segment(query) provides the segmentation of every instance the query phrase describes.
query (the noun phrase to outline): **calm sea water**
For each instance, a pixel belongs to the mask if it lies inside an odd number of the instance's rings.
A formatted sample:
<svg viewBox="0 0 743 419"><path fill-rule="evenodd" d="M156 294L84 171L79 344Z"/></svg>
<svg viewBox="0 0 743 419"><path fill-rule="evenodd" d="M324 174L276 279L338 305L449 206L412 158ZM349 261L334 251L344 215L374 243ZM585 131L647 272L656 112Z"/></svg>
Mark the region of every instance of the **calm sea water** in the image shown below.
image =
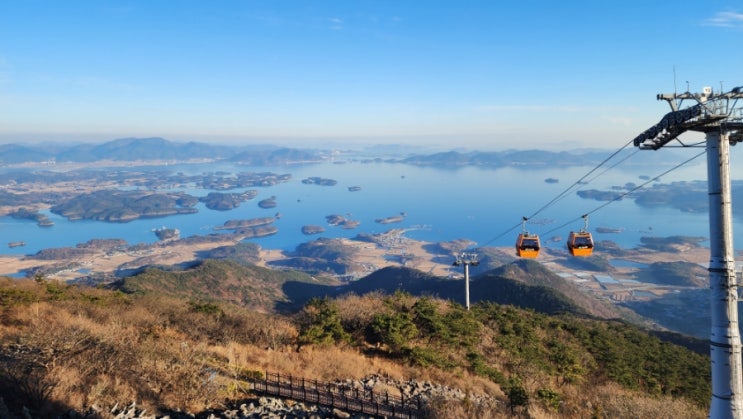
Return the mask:
<svg viewBox="0 0 743 419"><path fill-rule="evenodd" d="M273 224L280 230L276 235L250 240L266 248L291 250L301 243L321 237L352 237L361 232L378 233L393 228L410 228L407 237L434 242L468 238L481 246L511 246L521 229L521 217L531 215L560 194L589 171L590 166L565 169L484 169L469 167L453 170L416 167L402 164L346 162L276 167L250 167L226 165L180 165L167 167L174 172L197 173L220 171L232 172L267 171L292 174L291 182L258 189L258 197L231 211L213 211L199 204L197 214L138 220L121 224L92 221L69 221L52 213L47 213L56 224L52 227L38 227L34 222L0 217L0 252L7 254L30 254L44 248L72 246L96 238L121 238L130 243L151 243L157 240L152 230L163 226L180 229L182 237L213 233L212 229L228 220L270 216L280 211L282 217ZM620 234L594 234L598 240L612 240L626 247L636 246L642 236L658 236L683 235L708 237L708 219L706 214L685 213L669 208L642 209L629 198L607 205L590 216L589 230L601 226L624 229ZM603 206L604 202L582 199L573 192L533 217L542 223L527 225L530 232L543 235L544 246L563 247L564 243L544 240L553 236L567 237L568 232L584 226L580 216ZM611 170L580 188L604 189L630 182L643 183L639 176L655 176L667 169L659 168L656 173L649 169ZM703 158L695 164L673 172L662 179L664 183L682 180L701 180L707 178ZM347 230L326 225L325 216L339 214L362 223L355 229ZM339 183L334 186L305 185L300 180L312 176L335 179ZM308 224L323 225L326 233L308 236L301 233L301 227ZM402 214L407 214L403 222L384 225L376 223L375 219ZM257 201L275 195L278 207L270 209L258 208ZM743 223L737 221L735 227L736 243L743 245ZM24 240L28 245L11 249L5 243ZM187 189L183 191L199 196L208 194L207 190ZM550 231L574 219L578 220L556 231ZM350 192L348 186L361 186L361 191ZM545 178L559 179L558 183L546 183ZM741 179L743 174L733 173L733 179Z"/></svg>

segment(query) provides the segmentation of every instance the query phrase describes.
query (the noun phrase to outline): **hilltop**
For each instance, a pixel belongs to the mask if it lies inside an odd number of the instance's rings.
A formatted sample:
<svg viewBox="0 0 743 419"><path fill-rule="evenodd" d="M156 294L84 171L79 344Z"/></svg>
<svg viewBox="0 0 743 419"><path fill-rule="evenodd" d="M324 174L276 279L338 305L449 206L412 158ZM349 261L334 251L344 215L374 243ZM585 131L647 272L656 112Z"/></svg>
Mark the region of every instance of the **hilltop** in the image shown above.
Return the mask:
<svg viewBox="0 0 743 419"><path fill-rule="evenodd" d="M315 286L324 286L333 287L338 286L340 282L324 277L315 277L296 271L278 271L251 265L240 264L229 260L220 261L208 258L185 270L167 270L156 268L148 268L132 276L113 282L108 286L128 294L165 293L179 298L213 302L227 302L246 307L259 312L273 312L278 305L293 302L283 290L281 286L290 281Z"/></svg>
<svg viewBox="0 0 743 419"><path fill-rule="evenodd" d="M110 410L115 404L135 402L151 414L174 414L178 410L206 416L211 409L228 409L254 397L246 386L248 378L270 371L331 381L364 378L373 373L401 383L404 377L462 390L458 398L425 400L425 417L508 417L513 410L534 417L629 417L704 417L709 397L709 358L655 337L627 323L614 320L597 320L574 314L549 315L508 305L480 302L467 312L461 305L430 296L418 297L402 292L386 295L375 293L311 299L300 309L283 314L258 312L252 308L263 304L259 297L228 298L218 289L210 299L205 292L215 285L200 268L228 275L238 272L245 277L231 281L222 289L232 294L236 286L267 282L271 273L261 269L243 271L231 262L207 262L176 281L145 271L136 283L118 284L109 289L84 287L43 280L0 280L0 308L2 316L0 392L8 409L18 416L24 404L33 415L46 416L69 411ZM273 283L288 283L284 273L276 273ZM379 391L400 392L394 386Z"/></svg>

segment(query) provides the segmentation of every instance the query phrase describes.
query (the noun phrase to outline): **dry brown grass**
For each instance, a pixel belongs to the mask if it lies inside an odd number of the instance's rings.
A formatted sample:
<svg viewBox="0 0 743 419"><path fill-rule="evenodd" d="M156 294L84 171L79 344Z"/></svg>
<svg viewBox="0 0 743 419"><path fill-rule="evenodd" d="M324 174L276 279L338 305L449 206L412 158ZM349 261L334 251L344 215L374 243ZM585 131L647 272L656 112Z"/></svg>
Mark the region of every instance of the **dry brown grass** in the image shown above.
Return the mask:
<svg viewBox="0 0 743 419"><path fill-rule="evenodd" d="M55 284L0 280L0 290L6 290L0 310L0 393L18 397L5 397L5 402L16 412L24 404L40 415L67 409L85 410L93 404L103 408L135 402L152 413L163 407L194 412L221 407L225 400L235 400L245 397L245 375L266 371L325 381L356 379L376 374L399 380L427 381L461 389L468 395L489 395L500 402L475 403L471 397L458 401L433 400L428 413L433 417L460 418L483 417L510 417L506 396L498 384L460 368L448 370L416 367L378 356L370 356L361 348L342 346L297 346L298 327L288 318L229 306L210 312L200 312L186 301L161 297L130 297L103 290L81 289ZM536 418L595 416L605 418L639 417L698 418L706 413L681 399L643 397L612 384L575 383L559 386L564 401L559 410L553 410L534 400L522 416ZM385 308L379 295L345 296L337 301L344 326L361 328ZM530 394L543 387L556 387L553 378L527 365L511 365L505 360L500 367L526 378L524 384ZM482 331L480 348L494 351L488 358L498 355L489 331ZM380 384L376 391L397 395L398 387ZM411 306L416 301L411 297L402 297L397 303ZM436 301L439 310L447 310L446 303Z"/></svg>

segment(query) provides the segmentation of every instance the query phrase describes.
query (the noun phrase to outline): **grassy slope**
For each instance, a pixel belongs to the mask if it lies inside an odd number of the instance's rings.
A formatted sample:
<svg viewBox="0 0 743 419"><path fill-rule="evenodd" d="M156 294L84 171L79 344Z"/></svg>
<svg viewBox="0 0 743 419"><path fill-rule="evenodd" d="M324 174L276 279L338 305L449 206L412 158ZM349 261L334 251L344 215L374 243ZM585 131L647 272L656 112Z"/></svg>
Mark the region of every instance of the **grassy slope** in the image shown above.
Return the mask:
<svg viewBox="0 0 743 419"><path fill-rule="evenodd" d="M268 370L327 379L359 378L372 373L434 381L476 394L488 394L502 402L486 413L491 417L508 417L509 389L522 387L531 400L528 410L533 417L566 416L574 417L639 415L643 417L703 417L709 393L709 359L653 337L630 325L568 316L554 317L510 306L479 304L468 312L458 305L432 298L420 298L398 293L389 297L374 293L365 296L349 295L336 300L315 300L299 313L288 317L249 310L230 291L230 286L259 280L253 277L272 272L209 262L188 273L147 273L127 283L133 293L77 287L49 282L0 280L0 392L11 410L18 413L22 403L40 415L98 404L103 407L135 401L150 410L181 409L196 412L245 397L243 376L252 372ZM473 413L471 402L461 401L438 406L440 417L467 417ZM209 289L231 301L197 300Z"/></svg>

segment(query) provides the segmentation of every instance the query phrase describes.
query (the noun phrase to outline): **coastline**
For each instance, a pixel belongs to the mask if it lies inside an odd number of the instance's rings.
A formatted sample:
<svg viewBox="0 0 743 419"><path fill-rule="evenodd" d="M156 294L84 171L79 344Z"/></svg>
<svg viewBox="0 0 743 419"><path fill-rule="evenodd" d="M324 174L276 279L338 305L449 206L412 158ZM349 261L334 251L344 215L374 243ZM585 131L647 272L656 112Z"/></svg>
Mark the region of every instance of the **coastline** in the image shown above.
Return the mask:
<svg viewBox="0 0 743 419"><path fill-rule="evenodd" d="M19 272L39 267L46 268L62 267L47 278L65 281L71 281L88 276L92 273L112 274L121 268L134 269L150 265L178 265L201 259L199 253L223 246L231 246L240 242L244 237L226 235L222 238L216 236L207 241L197 242L181 239L130 248L124 250L96 249L81 256L69 256L48 260L36 259L29 256L0 255L0 276L18 276ZM450 261L439 252L428 250L438 247L430 242L405 237L406 229L392 229L380 235L379 243L347 238L333 239L354 250L352 258L355 264L362 267L362 271L353 273L359 278L384 267L403 266L415 269L437 276L446 277L460 272L453 270ZM628 255L616 259L631 258L634 263L645 264L666 261L684 261L704 265L709 259L709 248L693 245L682 245L671 251L661 251L642 249L623 249ZM537 261L557 271L580 271L566 265L563 253L545 249ZM282 249L260 248L260 259L255 265L271 268L270 263L290 258ZM509 246L492 248L507 255L513 255L513 248Z"/></svg>
<svg viewBox="0 0 743 419"><path fill-rule="evenodd" d="M160 242L138 247L134 250L111 251L102 249L79 257L75 256L48 260L35 259L27 255L21 256L0 255L0 276L17 276L19 272L38 267L49 268L63 264L75 268L65 268L46 276L50 279L65 281L71 281L88 276L92 273L102 273L111 274L123 267L130 269L154 264L163 265L176 265L190 262L200 259L198 253L224 246L231 246L240 242L240 238L228 238L198 243L192 243L185 240L172 240L166 243ZM360 276L388 266L406 266L440 276L449 275L450 264L438 262L433 259L440 255L429 253L424 247L431 243L405 238L403 229L394 229L385 233L405 243L405 262L399 257L391 257L399 254L400 250L399 246L381 246L370 242L344 238L339 240L342 244L355 249L354 262L364 267L364 272L359 272ZM289 258L281 249L260 249L260 261L255 265L270 268L269 263Z"/></svg>

